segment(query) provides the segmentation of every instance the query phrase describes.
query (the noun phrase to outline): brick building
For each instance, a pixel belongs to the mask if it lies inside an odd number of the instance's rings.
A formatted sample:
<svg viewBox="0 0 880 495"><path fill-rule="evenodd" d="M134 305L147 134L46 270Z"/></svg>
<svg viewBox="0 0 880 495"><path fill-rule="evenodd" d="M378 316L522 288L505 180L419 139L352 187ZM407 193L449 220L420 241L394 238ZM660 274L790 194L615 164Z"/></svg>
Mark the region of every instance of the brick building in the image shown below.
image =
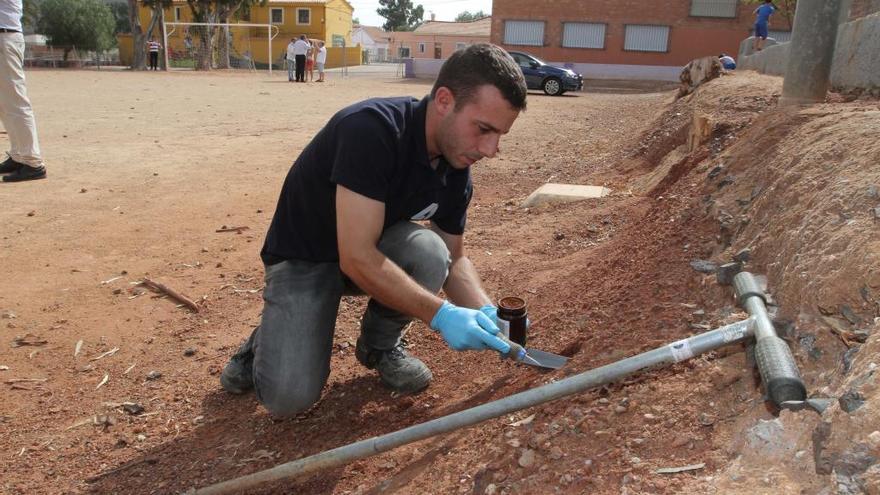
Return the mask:
<svg viewBox="0 0 880 495"><path fill-rule="evenodd" d="M624 78L677 80L680 68L692 59L723 52L736 55L740 41L751 35L755 5L736 0L549 0L493 0L491 41L511 50L526 51L554 65L570 66L588 78ZM790 25L783 15L774 15L770 24L771 36L783 41L789 38Z"/></svg>

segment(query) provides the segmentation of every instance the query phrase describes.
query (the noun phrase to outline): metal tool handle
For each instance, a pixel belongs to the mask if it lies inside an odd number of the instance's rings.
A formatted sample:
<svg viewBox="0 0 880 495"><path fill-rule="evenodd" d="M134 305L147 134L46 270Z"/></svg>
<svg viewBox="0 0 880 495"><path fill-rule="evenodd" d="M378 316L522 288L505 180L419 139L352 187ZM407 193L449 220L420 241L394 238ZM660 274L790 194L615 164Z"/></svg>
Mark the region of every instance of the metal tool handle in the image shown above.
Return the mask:
<svg viewBox="0 0 880 495"><path fill-rule="evenodd" d="M527 353L525 349L517 343L510 340L500 333L495 336L503 341L507 343L510 347L507 353L499 353L502 359L511 359L518 362L523 360Z"/></svg>
<svg viewBox="0 0 880 495"><path fill-rule="evenodd" d="M754 275L748 272L741 272L734 277L734 287L738 302L755 320L755 355L760 374L769 398L778 406L788 401L803 401L806 397L806 389L787 343L777 335L766 309L766 297Z"/></svg>

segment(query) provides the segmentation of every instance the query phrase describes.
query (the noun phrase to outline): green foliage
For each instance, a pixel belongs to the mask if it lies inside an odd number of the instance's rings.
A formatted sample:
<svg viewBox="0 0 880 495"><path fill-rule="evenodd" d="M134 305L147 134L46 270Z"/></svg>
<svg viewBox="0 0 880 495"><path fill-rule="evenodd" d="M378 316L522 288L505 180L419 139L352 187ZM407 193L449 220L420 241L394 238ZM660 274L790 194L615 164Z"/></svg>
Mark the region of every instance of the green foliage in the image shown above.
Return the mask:
<svg viewBox="0 0 880 495"><path fill-rule="evenodd" d="M127 4L123 3L114 3L109 4L110 9L115 19L115 33L131 33L131 25L129 17L129 9Z"/></svg>
<svg viewBox="0 0 880 495"><path fill-rule="evenodd" d="M412 31L421 24L424 11L422 4L414 7L411 0L379 0L380 8L376 10L379 15L387 20L383 27L387 31Z"/></svg>
<svg viewBox="0 0 880 495"><path fill-rule="evenodd" d="M476 11L472 13L466 10L458 14L455 19L455 22L470 22L489 16L485 13L482 10Z"/></svg>
<svg viewBox="0 0 880 495"><path fill-rule="evenodd" d="M23 14L22 21L24 32L35 32L40 13L40 0L23 0Z"/></svg>
<svg viewBox="0 0 880 495"><path fill-rule="evenodd" d="M107 5L99 0L41 0L40 5L40 15L37 27L41 34L45 34L49 39L49 43L54 46L74 46L80 50L104 51L114 46L116 41L114 35L116 21L112 12Z"/></svg>

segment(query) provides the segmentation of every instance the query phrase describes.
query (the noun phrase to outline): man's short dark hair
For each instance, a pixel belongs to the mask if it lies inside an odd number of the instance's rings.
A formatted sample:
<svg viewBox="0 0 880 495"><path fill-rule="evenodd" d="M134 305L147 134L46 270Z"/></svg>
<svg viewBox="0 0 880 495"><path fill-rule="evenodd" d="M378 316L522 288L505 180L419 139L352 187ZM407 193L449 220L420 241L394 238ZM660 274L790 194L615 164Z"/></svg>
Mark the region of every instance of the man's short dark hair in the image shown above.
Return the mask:
<svg viewBox="0 0 880 495"><path fill-rule="evenodd" d="M518 65L506 51L496 45L480 42L454 52L442 66L432 89L431 96L434 97L439 87L447 87L455 97L456 109L473 100L479 86L490 85L496 87L511 106L519 110L525 110L527 89L522 72Z"/></svg>

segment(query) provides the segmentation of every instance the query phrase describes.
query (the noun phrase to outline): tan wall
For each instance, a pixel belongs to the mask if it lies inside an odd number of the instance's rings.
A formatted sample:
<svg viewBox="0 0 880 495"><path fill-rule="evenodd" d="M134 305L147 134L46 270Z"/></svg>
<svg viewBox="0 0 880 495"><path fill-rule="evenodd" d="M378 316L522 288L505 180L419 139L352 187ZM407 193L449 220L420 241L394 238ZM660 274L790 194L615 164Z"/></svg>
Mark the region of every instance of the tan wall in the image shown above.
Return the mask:
<svg viewBox="0 0 880 495"><path fill-rule="evenodd" d="M346 46L352 46L351 34L353 26L352 19L352 9L344 2L340 0L331 0L326 4L325 25L325 33L323 37L329 47L332 43L334 35L341 36L345 39Z"/></svg>
<svg viewBox="0 0 880 495"><path fill-rule="evenodd" d="M432 59L437 58L444 59L449 57L456 49L456 43L463 43L467 45L477 43L485 43L489 42L489 37L481 36L454 36L432 35L419 34L410 32L398 32L394 33L389 33L392 37L388 47L389 53L391 57L397 57L399 53L399 48L405 46L410 48L410 54L411 58ZM435 57L435 46L439 44L441 53L439 57ZM420 53L419 46L420 42L425 44L425 51Z"/></svg>
<svg viewBox="0 0 880 495"><path fill-rule="evenodd" d="M120 61L121 65L129 66L132 64L133 58L133 35L125 33L121 33L116 35L118 44Z"/></svg>
<svg viewBox="0 0 880 495"><path fill-rule="evenodd" d="M328 47L327 58L325 68L343 67L343 61L345 66L350 66L361 65L361 48L357 46L353 47L347 47L343 49L342 47ZM343 59L343 50L345 50L345 58Z"/></svg>
<svg viewBox="0 0 880 495"><path fill-rule="evenodd" d="M723 52L737 54L740 41L750 35L754 20L753 12L755 5L740 4L736 18L690 17L691 0L555 0L551 3L545 0L495 0L493 8L491 41L508 49L528 52L549 61L583 63L648 65L683 65L696 58ZM667 53L624 51L625 24L670 25L669 46ZM595 22L606 23L605 48L599 49L563 48L562 44L563 22ZM503 44L505 20L545 20L544 45L539 47ZM787 23L781 15L775 15L771 21L770 29L789 30Z"/></svg>

